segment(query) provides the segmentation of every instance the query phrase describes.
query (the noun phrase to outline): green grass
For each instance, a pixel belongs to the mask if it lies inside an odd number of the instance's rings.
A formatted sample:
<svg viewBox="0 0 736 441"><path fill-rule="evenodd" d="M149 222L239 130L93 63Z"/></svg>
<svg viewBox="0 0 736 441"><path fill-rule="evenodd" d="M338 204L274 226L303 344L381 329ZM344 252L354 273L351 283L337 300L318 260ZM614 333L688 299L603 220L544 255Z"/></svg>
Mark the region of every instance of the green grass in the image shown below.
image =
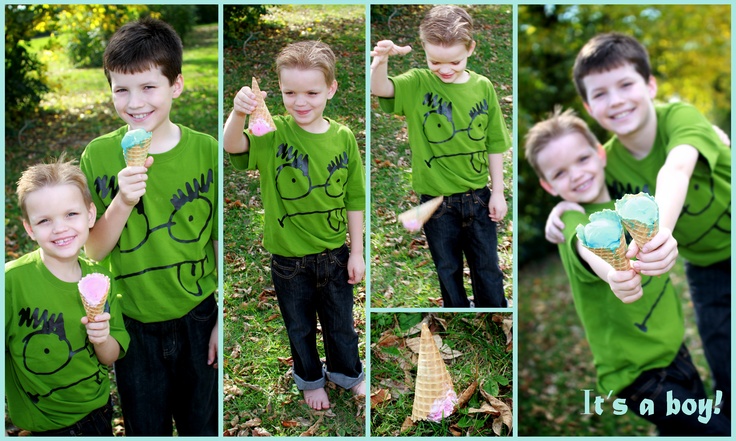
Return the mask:
<svg viewBox="0 0 736 441"><path fill-rule="evenodd" d="M404 118L384 113L379 109L377 99L373 97L371 103L371 195L372 201L371 224L371 307L423 307L436 306L441 298L436 272L423 233L409 233L396 223L398 214L418 204L418 198L411 186L411 160ZM467 8L476 23L476 50L468 61L468 68L491 79L500 101L507 127L512 128L512 110L510 102L512 91L512 10L510 6L474 5ZM409 44L414 49L408 55L391 57L388 67L390 75L395 75L416 67L426 67L425 55L418 40L418 26L428 7L395 5L372 8L372 45L383 39L390 39L401 45ZM497 225L499 263L505 275L505 294L512 304L513 264L511 208L513 204L513 150L504 153L504 181L509 211L505 219ZM469 273L466 266L466 289L470 292Z"/></svg>
<svg viewBox="0 0 736 441"><path fill-rule="evenodd" d="M225 404L224 427L229 434L253 435L263 431L280 436L297 436L314 426L314 436L362 436L365 432L365 400L356 401L351 393L338 388L327 387L332 409L328 413L310 410L293 383L286 360L290 355L289 344L271 282L269 254L263 247L263 208L259 193L258 172L235 171L226 160L224 178L224 309ZM331 46L338 59L337 71L338 91L326 107L325 115L351 128L356 136L361 153L365 154L365 73L364 42L365 28L364 5L336 6L272 6L259 24L245 39L225 48L224 65L224 113L229 114L235 93L243 86L250 85L253 75L258 79L261 89L268 92L266 102L272 114L284 114L284 110L273 63L279 50L288 43L308 39L320 39ZM365 358L365 285L361 283L355 290L354 324L360 339L359 349L361 358ZM235 41L226 35L225 41ZM318 350L323 353L320 341Z"/></svg>
<svg viewBox="0 0 736 441"><path fill-rule="evenodd" d="M518 422L520 436L638 436L655 434L654 426L629 412L620 416L612 415L611 400L605 402L603 415L582 415L584 404L583 389L595 389L595 374L590 350L581 324L575 311L568 281L559 258L554 255L546 259L520 268L518 292L524 297L518 302L519 325L518 332L519 362L517 375L519 398ZM711 390L709 375L696 327L681 261L670 274L673 285L682 298L685 321L685 341L707 390Z"/></svg>
<svg viewBox="0 0 736 441"><path fill-rule="evenodd" d="M402 426L412 413L417 356L407 345L407 338L420 336L407 331L424 319L428 320L432 333L440 336L445 345L463 354L446 363L458 397L476 380L488 394L499 399L511 408L514 400L512 395L513 383L512 352L507 350L507 340L501 325L502 320L512 318L511 314L442 313L433 314L408 313L371 313L371 393L375 395L381 390L390 392L390 398L377 403L371 410L371 436L494 436L492 417L482 413L469 413L470 409L480 408L484 398L478 389L473 393L467 405L439 423L421 421L411 425L402 431ZM509 427L504 427L500 435L510 435Z"/></svg>

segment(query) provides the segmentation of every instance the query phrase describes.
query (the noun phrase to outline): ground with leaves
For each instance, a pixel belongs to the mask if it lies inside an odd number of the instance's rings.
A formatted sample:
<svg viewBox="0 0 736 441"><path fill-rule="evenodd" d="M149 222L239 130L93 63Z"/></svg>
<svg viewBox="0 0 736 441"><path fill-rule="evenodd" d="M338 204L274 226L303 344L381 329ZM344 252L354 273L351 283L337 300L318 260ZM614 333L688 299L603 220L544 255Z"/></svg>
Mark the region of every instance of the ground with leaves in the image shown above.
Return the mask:
<svg viewBox="0 0 736 441"><path fill-rule="evenodd" d="M506 436L512 434L513 384L512 354L514 346L512 336L512 315L508 313L501 314L481 313L371 313L371 436ZM418 355L418 341L421 323L426 323L432 333L452 379L458 398L454 413L440 422L419 421L415 423L411 420Z"/></svg>
<svg viewBox="0 0 736 441"><path fill-rule="evenodd" d="M374 96L371 101L371 197L372 201L371 224L371 307L422 307L441 306L441 297L435 269L423 233L409 233L396 223L398 214L418 204L419 200L411 186L411 158L404 118L384 113L379 109L377 100ZM468 59L468 69L488 77L492 82L497 93L508 129L512 127L512 8L507 5L471 5L466 8L474 18L477 44L474 54ZM372 36L371 47L380 40L389 39L400 45L411 45L413 49L408 55L391 57L388 66L389 75L396 75L415 67L427 67L425 56L418 38L418 26L429 7L417 5L372 6L371 26ZM504 154L504 180L509 211L505 219L497 224L499 264L505 276L505 296L512 301L513 252L512 248L513 164L513 148ZM469 271L466 264L466 287L470 293Z"/></svg>

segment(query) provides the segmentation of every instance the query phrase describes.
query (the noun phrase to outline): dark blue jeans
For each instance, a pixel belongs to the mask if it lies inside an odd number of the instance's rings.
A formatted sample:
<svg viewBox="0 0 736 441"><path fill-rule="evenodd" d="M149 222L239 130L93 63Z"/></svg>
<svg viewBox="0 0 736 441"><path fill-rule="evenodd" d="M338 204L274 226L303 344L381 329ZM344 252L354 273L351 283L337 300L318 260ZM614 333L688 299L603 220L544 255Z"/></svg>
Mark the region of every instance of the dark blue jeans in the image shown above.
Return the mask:
<svg viewBox="0 0 736 441"><path fill-rule="evenodd" d="M106 405L95 410L76 423L66 428L42 432L33 432L33 436L113 436L112 429L112 415L113 413L111 400L108 400Z"/></svg>
<svg viewBox="0 0 736 441"><path fill-rule="evenodd" d="M467 260L470 272L475 307L507 307L507 302L504 296L503 283L503 274L498 265L496 223L489 218L488 203L492 192L485 187L478 190L452 195L444 198L442 204L424 226L424 231L433 260L438 274L444 307L470 307L463 283L463 254ZM422 204L433 197L428 195L422 195L421 200Z"/></svg>
<svg viewBox="0 0 736 441"><path fill-rule="evenodd" d="M297 258L273 255L271 261L271 272L276 294L289 339L293 363L293 376L299 390L313 390L325 386L325 370L329 380L346 389L358 384L363 380L364 375L358 351L358 336L354 329L353 306L353 286L348 283L347 264L350 250L345 245L340 248ZM321 325L326 362L323 368L317 349L317 316Z"/></svg>
<svg viewBox="0 0 736 441"><path fill-rule="evenodd" d="M705 389L684 343L673 361L668 367L645 371L630 385L617 395L621 398L625 398L629 410L656 425L660 436L679 436L730 435L730 422L723 413L717 414L713 413L706 425L697 420L700 412L696 411L689 415L682 411L682 405L685 400L692 399L696 401L706 398ZM671 390L673 400L678 398L680 405L680 412L667 416L668 400L667 395ZM654 411L652 415L640 414L640 405L643 399L652 400Z"/></svg>
<svg viewBox="0 0 736 441"><path fill-rule="evenodd" d="M714 381L714 389L722 391L723 395L723 402L722 411L730 420L731 414L731 269L731 259L726 260L706 267L697 266L686 262L685 266L686 274L696 315L696 322L702 342L705 356L710 367Z"/></svg>
<svg viewBox="0 0 736 441"><path fill-rule="evenodd" d="M217 322L217 306L213 294L181 318L162 322L143 323L125 316L125 325L131 339L129 348L124 357L115 363L115 370L127 436L173 436L172 417L180 436L218 436L218 386L220 379L217 369L207 364L208 348L211 333Z"/></svg>

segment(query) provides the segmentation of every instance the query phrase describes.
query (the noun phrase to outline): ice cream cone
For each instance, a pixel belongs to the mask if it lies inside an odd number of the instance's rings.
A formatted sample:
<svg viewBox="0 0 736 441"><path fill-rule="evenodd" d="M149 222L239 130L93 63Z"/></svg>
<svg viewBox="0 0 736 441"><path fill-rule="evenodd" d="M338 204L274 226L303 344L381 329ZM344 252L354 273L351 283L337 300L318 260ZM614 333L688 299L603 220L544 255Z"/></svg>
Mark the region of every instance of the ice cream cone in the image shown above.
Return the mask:
<svg viewBox="0 0 736 441"><path fill-rule="evenodd" d="M643 193L636 194L628 194L615 202L616 210L620 217L624 226L640 249L654 237L658 233L659 221L659 216L658 207L655 200L649 194Z"/></svg>
<svg viewBox="0 0 736 441"><path fill-rule="evenodd" d="M277 130L275 124L263 98L262 94L256 79L253 76L252 81L252 86L251 88L256 97L257 103L256 109L250 114L248 125L248 129L250 133L256 136L261 136L269 132Z"/></svg>
<svg viewBox="0 0 736 441"><path fill-rule="evenodd" d="M90 322L94 322L96 316L104 312L106 302L110 286L110 281L108 277L103 274L97 273L92 273L82 278L78 283L78 287L87 318Z"/></svg>
<svg viewBox="0 0 736 441"><path fill-rule="evenodd" d="M148 132L143 129L138 129L127 132L122 141L122 145L125 161L127 166L143 166L146 160L151 143L152 137L152 133Z"/></svg>
<svg viewBox="0 0 736 441"><path fill-rule="evenodd" d="M614 249L606 248L595 248L584 246L607 262L617 271L625 271L630 269L630 260L626 258L627 246L624 234L622 232L620 243L618 247Z"/></svg>
<svg viewBox="0 0 736 441"><path fill-rule="evenodd" d="M430 218L439 207L443 201L443 196L438 196L418 206L404 212L398 216L398 220L402 222L403 226L412 232L420 230L425 222Z"/></svg>
<svg viewBox="0 0 736 441"><path fill-rule="evenodd" d="M424 322L421 332L417 374L415 385L415 394L411 418L414 422L429 419L435 421L450 415L457 399L454 390L453 383L442 357L426 324Z"/></svg>

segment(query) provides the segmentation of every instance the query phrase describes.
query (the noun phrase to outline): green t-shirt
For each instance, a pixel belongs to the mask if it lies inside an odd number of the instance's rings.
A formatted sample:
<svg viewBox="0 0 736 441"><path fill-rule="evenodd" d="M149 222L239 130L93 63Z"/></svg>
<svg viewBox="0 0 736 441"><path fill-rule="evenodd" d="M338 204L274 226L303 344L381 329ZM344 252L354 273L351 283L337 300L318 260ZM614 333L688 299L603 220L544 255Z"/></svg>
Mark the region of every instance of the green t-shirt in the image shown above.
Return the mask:
<svg viewBox="0 0 736 441"><path fill-rule="evenodd" d="M646 192L652 195L656 194L656 181L659 170L663 166L670 151L678 145L687 144L696 148L700 154L690 180L688 192L673 234L677 241L680 254L693 264L705 266L730 258L731 251L731 150L719 140L708 120L690 105L682 103L656 105L657 125L657 135L652 149L648 156L639 160L632 156L615 135L605 146L607 153L606 179L612 198L619 198L628 193Z"/></svg>
<svg viewBox="0 0 736 441"><path fill-rule="evenodd" d="M570 210L563 215L565 241L557 246L568 277L576 310L584 328L592 354L597 376L597 389L601 394L617 393L630 384L644 371L667 366L673 361L683 341L684 327L681 305L668 276L651 277L642 276L644 294L641 299L629 304L624 303L615 296L607 282L598 277L579 256L576 250L576 225L588 223L588 214L607 208L613 209L613 202L585 205L586 214Z"/></svg>
<svg viewBox="0 0 736 441"><path fill-rule="evenodd" d="M270 253L290 257L299 257L338 248L345 243L347 227L347 211L363 211L365 207L365 183L363 166L355 137L348 127L329 119L330 126L327 132L319 134L309 133L297 125L291 116L275 116L274 120L277 130L259 137L253 136L246 132L250 147L247 153L230 155L231 164L237 169L259 170L261 195L265 211L264 234L264 246Z"/></svg>
<svg viewBox="0 0 736 441"><path fill-rule="evenodd" d="M161 154L152 154L154 163L147 173L146 192L132 212L115 247L105 261L121 285L123 314L142 322L158 322L182 317L215 291L217 287L216 262L213 241L217 239L218 211L218 142L211 136L180 126L181 138L179 144L169 151ZM121 140L128 129L124 127L94 140L86 147L79 164L87 177L99 219L118 192L117 175L125 166L121 145Z"/></svg>
<svg viewBox="0 0 736 441"><path fill-rule="evenodd" d="M76 283L63 282L54 276L42 262L39 249L5 265L5 382L7 402L11 420L18 427L32 431L47 431L70 426L107 402L110 395L110 385L107 366L98 361L81 319L86 315ZM79 258L83 276L95 272L104 274L111 278L111 289L108 295L110 318L110 335L120 344L122 357L129 344L129 336L125 330L117 296L117 286L107 269Z"/></svg>
<svg viewBox="0 0 736 441"><path fill-rule="evenodd" d="M488 184L488 154L505 152L511 145L510 137L491 80L469 70L470 78L467 82L459 84L445 84L428 69L413 69L403 74L390 78L394 86L395 94L394 98L380 98L379 103L384 111L406 116L409 142L412 153L412 184L416 193L437 196L447 196L481 188Z"/></svg>

